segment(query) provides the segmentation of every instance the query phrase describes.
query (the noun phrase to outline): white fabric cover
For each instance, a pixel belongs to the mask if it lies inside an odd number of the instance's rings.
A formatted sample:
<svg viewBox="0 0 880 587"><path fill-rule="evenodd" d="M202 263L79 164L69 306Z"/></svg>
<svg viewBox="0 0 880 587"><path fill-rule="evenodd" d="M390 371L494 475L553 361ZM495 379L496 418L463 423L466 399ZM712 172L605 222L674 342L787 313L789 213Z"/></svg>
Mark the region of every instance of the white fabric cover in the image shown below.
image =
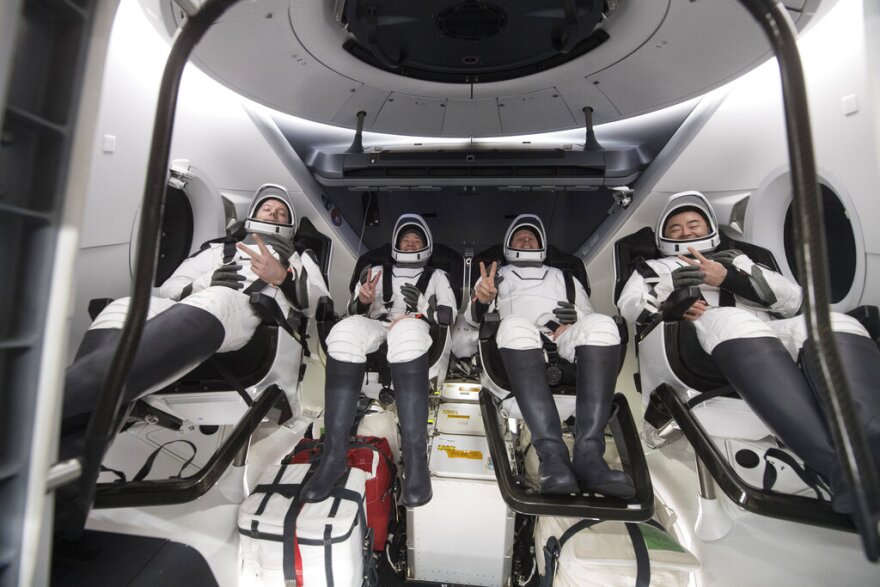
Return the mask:
<svg viewBox="0 0 880 587"><path fill-rule="evenodd" d="M357 430L357 435L364 436L373 436L386 439L388 441L395 463L399 462L401 457L400 444L400 439L396 414L392 411L382 408L374 403L360 421Z"/></svg>
<svg viewBox="0 0 880 587"><path fill-rule="evenodd" d="M630 587L635 584L637 570L633 546L624 522L606 521L579 532L563 545L557 564L557 570L553 583L554 587ZM689 574L699 567L699 561L670 535L654 527L642 525L651 564L651 587L678 587L691 584ZM535 551L541 553L551 535L559 538L571 526L581 519L575 518L540 516L535 527ZM543 575L545 570L543 555L539 554L537 558L539 573Z"/></svg>
<svg viewBox="0 0 880 587"><path fill-rule="evenodd" d="M240 506L238 522L240 536L239 547L242 585L272 587L284 585L283 570L284 545L282 541L284 521L292 501L279 493L271 493L261 513L257 513L266 498L266 493L251 493ZM336 499L331 496L322 502L303 504L297 519L297 535L300 540L323 540L326 526L332 526L331 536L335 538L350 533L347 540L332 545L333 583L336 587L361 587L363 580L363 565L365 530L358 517L359 503L342 499L334 516L329 515ZM323 587L328 585L325 573L324 546L300 544L304 587ZM270 466L260 478L259 485L272 484L283 467L280 483L300 485L309 468L308 464ZM360 469L351 468L345 487L359 494L362 508L367 474ZM278 537L279 541L252 537L253 521L258 521L257 531L262 534Z"/></svg>

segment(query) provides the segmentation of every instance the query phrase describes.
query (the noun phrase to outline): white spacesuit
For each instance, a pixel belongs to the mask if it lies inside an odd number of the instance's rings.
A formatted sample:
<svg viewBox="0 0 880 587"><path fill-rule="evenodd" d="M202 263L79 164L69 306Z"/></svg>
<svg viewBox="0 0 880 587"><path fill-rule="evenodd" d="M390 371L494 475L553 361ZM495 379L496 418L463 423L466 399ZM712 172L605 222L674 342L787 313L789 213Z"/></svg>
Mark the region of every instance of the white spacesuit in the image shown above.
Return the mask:
<svg viewBox="0 0 880 587"><path fill-rule="evenodd" d="M546 233L540 218L527 214L515 218L506 233L503 250L506 264L497 269L481 267L481 278L477 281L466 318L471 327L476 328L483 315L493 304L502 318L496 338L514 395L532 434L532 441L540 460L541 492L565 494L578 492L579 481L592 491L627 498L635 494L632 482L625 473L610 469L604 460L604 428L610 415L610 408L619 362L620 338L617 326L610 317L594 312L582 283L571 278L568 283L562 270L544 264L547 253ZM542 337L555 342L561 358L577 364L577 430L572 463L563 442L560 423L545 374Z"/></svg>
<svg viewBox="0 0 880 587"><path fill-rule="evenodd" d="M125 388L125 400L129 401L161 388L187 372L215 353L236 350L249 341L261 320L250 302L250 293L259 293L273 298L285 318L293 309L313 317L315 304L320 297L329 295L321 270L309 255L300 256L293 248L296 218L290 197L284 187L268 184L256 191L245 226L248 235L243 242L251 245L240 249L214 242L184 261L160 289L160 296L151 299L143 335ZM66 372L64 417L91 411L101 382L115 348L115 343L128 311L128 297L111 302L97 317L84 337L74 362ZM270 259L259 261L276 263L275 270L286 269L276 286L259 279L252 266L251 255L263 256L253 238L253 234L261 234ZM279 223L270 220L263 207L274 207L285 221Z"/></svg>
<svg viewBox="0 0 880 587"><path fill-rule="evenodd" d="M796 316L802 303L801 287L780 274L757 264L739 250L720 250L721 241L714 211L702 193L690 191L673 194L659 218L655 233L657 249L666 257L647 261L630 276L617 302L621 313L630 323L647 323L664 310L664 304L677 289L697 285L703 298L694 303L682 318L693 321L701 348L711 355L726 378L769 427L809 465L831 483L836 510L849 513L852 507L848 487L838 463L823 413L807 379L796 364L808 334L803 316ZM880 353L862 325L849 315L831 312L831 324L856 406L861 414L870 444L880 448L880 395L872 392L880 374ZM874 459L880 466L880 450L875 450ZM681 317L665 315L668 320Z"/></svg>
<svg viewBox="0 0 880 587"><path fill-rule="evenodd" d="M409 304L401 290L405 285L416 286L426 273L426 264L432 254L433 242L429 227L419 215L405 214L396 222L392 252L392 263L384 267L380 265L365 268L356 286L349 308L349 316L334 326L327 339L328 354L337 360L353 363L366 362L366 355L376 351L387 340L387 361L392 364L410 361L427 352L431 345L428 321L437 321L428 315L441 307L452 309L458 307L446 273L438 270L430 272L423 292L419 291L415 305ZM411 252L403 251L396 246L402 234L413 227L423 232L427 241L424 250ZM368 305L359 301L361 289L374 282L374 298ZM386 302L385 295L389 276L384 273L390 270L390 296ZM400 320L411 315L425 316L426 320Z"/></svg>
<svg viewBox="0 0 880 587"><path fill-rule="evenodd" d="M802 292L799 285L771 269L757 265L747 255L734 251L721 257L723 263L735 269L728 272L727 282L718 287L701 282L698 286L708 309L694 324L702 347L710 355L718 344L731 339L775 336L781 340L795 360L806 338L806 327L803 317L795 317L801 308ZM673 274L676 269L694 267L676 256L680 254L687 255L687 248L692 247L703 254L715 251L720 243L714 211L702 195L697 192L682 192L673 196L659 219L655 234L658 250L667 257L645 261L649 270L634 271L621 293L618 304L622 317L633 323L642 321L661 310L663 304L674 290ZM699 209L712 225L708 235L679 240L663 237L663 228L676 212L688 208ZM831 312L833 331L867 336L865 329L857 320L844 314Z"/></svg>
<svg viewBox="0 0 880 587"><path fill-rule="evenodd" d="M378 350L387 341L387 359L390 365L401 431L405 468L405 480L401 500L408 508L423 505L431 499L432 493L426 457L426 426L429 390L428 373L428 352L432 343L428 324L440 323L449 326L454 321L455 297L445 272L427 267L433 248L431 232L423 218L414 214L403 214L397 222L392 233L391 257L386 264L364 268L348 309L350 315L333 326L327 338L327 375L325 387L325 444L319 467L301 493L304 502L324 500L345 471L348 438L365 372L366 355Z"/></svg>
<svg viewBox="0 0 880 587"><path fill-rule="evenodd" d="M123 402L130 402L164 387L203 362L216 352L233 350L244 347L261 321L250 302L251 293L261 293L273 299L279 310L272 315L282 320L288 318L292 310L312 316L318 299L329 294L321 271L308 255L301 256L294 251L293 237L296 231L296 217L290 196L282 186L267 184L256 191L245 225L248 236L243 243L212 244L183 262L160 290L161 297L152 298L144 328L123 389ZM108 305L85 334L73 362L66 370L62 428L59 453L61 459L81 456L88 422L110 367L129 306L129 298L123 298ZM65 535L75 536L82 528L91 503L91 494L79 493L79 484L69 484L56 491L55 529ZM106 449L110 439L95 439L98 460ZM252 238L257 233L267 243Z"/></svg>

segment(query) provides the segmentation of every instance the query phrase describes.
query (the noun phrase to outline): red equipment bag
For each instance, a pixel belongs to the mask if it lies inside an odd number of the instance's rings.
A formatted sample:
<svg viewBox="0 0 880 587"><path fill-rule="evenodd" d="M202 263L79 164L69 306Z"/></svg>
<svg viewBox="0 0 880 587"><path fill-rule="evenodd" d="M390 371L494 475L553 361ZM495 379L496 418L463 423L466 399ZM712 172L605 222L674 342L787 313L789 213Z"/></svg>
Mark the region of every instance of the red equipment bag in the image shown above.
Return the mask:
<svg viewBox="0 0 880 587"><path fill-rule="evenodd" d="M365 497L368 526L373 529L373 551L384 551L388 532L391 513L394 506L394 483L396 479L396 468L388 441L384 438L369 436L353 436L350 440L347 458L348 465L363 470L367 475ZM319 461L324 442L320 440L303 438L297 444L292 454L286 460L286 464L301 464Z"/></svg>

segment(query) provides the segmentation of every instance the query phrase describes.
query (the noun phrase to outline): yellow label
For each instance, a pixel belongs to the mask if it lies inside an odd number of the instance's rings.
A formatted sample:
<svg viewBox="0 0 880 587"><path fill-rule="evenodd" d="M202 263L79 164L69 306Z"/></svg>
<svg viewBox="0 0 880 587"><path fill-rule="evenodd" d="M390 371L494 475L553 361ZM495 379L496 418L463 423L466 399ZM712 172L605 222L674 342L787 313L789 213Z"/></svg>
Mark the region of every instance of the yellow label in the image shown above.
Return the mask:
<svg viewBox="0 0 880 587"><path fill-rule="evenodd" d="M448 458L466 459L473 460L482 460L483 458L482 452L477 450L463 450L457 449L452 446L442 445L437 449L446 452Z"/></svg>

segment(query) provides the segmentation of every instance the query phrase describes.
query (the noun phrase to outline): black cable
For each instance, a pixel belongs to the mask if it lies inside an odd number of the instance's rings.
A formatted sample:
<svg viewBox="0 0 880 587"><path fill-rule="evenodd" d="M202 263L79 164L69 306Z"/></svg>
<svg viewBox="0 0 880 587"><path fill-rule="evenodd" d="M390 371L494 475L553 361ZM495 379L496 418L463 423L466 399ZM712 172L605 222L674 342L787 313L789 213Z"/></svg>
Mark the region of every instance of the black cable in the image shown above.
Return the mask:
<svg viewBox="0 0 880 587"><path fill-rule="evenodd" d="M785 7L776 0L740 0L762 27L777 58L780 70L794 199L796 256L798 270L804 284L804 308L808 337L805 347L806 358L815 364L822 376L816 387L823 402L831 411L830 426L833 440L852 488L856 509L853 518L860 531L866 556L875 562L880 554L878 488L877 475L853 407L832 332L829 307L830 300L823 213L817 179L805 85L794 29Z"/></svg>

